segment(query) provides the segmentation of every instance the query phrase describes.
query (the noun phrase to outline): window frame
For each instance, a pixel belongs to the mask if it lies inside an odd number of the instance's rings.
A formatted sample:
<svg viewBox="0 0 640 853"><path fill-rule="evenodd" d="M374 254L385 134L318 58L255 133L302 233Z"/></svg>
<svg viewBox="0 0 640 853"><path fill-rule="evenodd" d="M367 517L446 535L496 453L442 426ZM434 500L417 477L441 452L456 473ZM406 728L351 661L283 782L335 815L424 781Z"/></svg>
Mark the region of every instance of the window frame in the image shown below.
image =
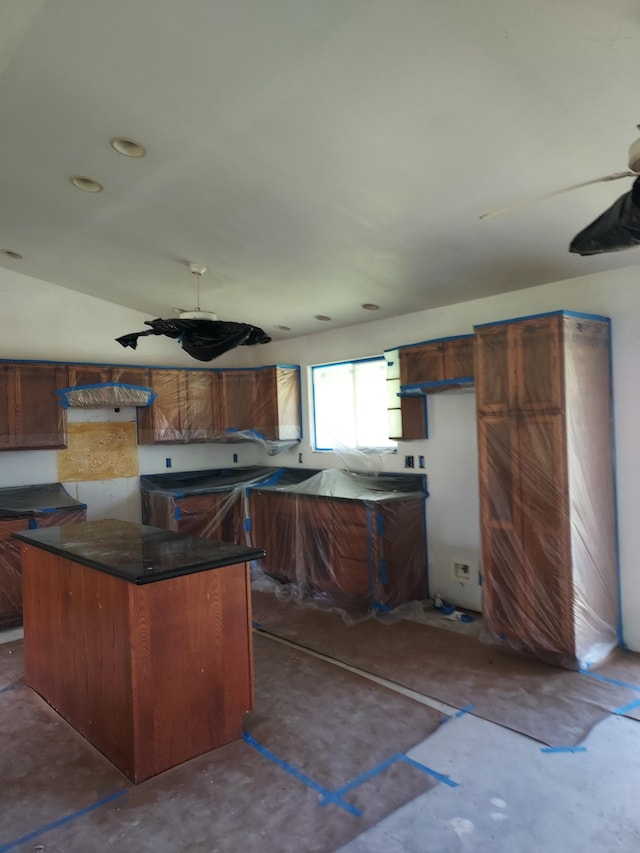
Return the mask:
<svg viewBox="0 0 640 853"><path fill-rule="evenodd" d="M316 396L316 391L314 377L315 371L332 367L347 365L353 365L372 362L386 362L386 357L382 354L374 356L346 359L314 365L310 365L310 374L312 429L312 451L322 453L339 453L341 448L329 447L319 447L317 441ZM364 453L397 453L398 441L388 437L389 445L347 447L346 449Z"/></svg>

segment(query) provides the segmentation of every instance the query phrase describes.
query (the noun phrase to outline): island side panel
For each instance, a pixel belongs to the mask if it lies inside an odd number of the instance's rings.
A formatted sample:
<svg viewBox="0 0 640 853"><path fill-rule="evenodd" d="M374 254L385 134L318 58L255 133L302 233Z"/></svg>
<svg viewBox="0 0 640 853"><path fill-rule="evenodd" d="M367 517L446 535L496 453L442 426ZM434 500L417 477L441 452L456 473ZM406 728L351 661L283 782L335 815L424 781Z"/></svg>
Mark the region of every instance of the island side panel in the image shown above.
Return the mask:
<svg viewBox="0 0 640 853"><path fill-rule="evenodd" d="M141 781L182 762L241 737L243 716L252 706L252 652L248 598L248 570L242 563L139 586L129 585L129 600L134 706L135 750L135 782Z"/></svg>
<svg viewBox="0 0 640 853"><path fill-rule="evenodd" d="M35 547L21 543L23 581L25 670L25 682L42 696L59 714L127 775L132 774L134 764L131 674L128 639L128 583Z"/></svg>

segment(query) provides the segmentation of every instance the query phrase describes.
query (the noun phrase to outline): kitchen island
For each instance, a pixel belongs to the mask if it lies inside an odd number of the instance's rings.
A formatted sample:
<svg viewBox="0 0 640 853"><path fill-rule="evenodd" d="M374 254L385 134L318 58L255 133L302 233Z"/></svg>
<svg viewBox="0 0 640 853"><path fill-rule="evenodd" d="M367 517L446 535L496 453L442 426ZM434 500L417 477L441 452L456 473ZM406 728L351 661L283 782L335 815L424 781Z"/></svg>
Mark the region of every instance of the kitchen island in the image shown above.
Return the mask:
<svg viewBox="0 0 640 853"><path fill-rule="evenodd" d="M14 533L20 544L23 580L25 682L135 783L141 781L189 759L242 737L242 718L253 704L253 672L249 561L265 556L263 550L194 537L129 522L105 520Z"/></svg>

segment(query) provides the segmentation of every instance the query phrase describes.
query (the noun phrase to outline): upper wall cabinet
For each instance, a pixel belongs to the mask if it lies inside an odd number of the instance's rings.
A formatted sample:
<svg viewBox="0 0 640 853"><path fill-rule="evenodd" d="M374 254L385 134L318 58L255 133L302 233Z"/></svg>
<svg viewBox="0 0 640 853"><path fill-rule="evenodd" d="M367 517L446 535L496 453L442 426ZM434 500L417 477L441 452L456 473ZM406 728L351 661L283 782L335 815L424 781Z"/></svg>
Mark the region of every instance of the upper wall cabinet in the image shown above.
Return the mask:
<svg viewBox="0 0 640 853"><path fill-rule="evenodd" d="M248 431L254 433L256 437L274 441L283 440L297 440L301 438L299 369L294 366L272 365L258 368L218 371L216 376L215 397L221 406L225 432Z"/></svg>
<svg viewBox="0 0 640 853"><path fill-rule="evenodd" d="M400 368L400 386L419 386L423 393L431 393L465 385L473 384L475 374L474 361L474 335L464 335L400 347L398 351Z"/></svg>
<svg viewBox="0 0 640 853"><path fill-rule="evenodd" d="M147 382L158 396L150 408L138 409L138 435L140 444L200 442L222 440L231 434L245 433L247 437L269 440L297 440L301 437L299 371L297 367L266 366L257 368L212 370L149 370Z"/></svg>
<svg viewBox="0 0 640 853"><path fill-rule="evenodd" d="M69 387L73 387L112 382L145 387L148 380L148 370L141 367L113 366L94 364L69 364Z"/></svg>
<svg viewBox="0 0 640 853"><path fill-rule="evenodd" d="M215 403L213 391L213 372L206 370L151 369L147 373L145 384L151 387L157 396L152 406L137 409L138 439L141 444L204 442L212 440L221 430L220 409Z"/></svg>
<svg viewBox="0 0 640 853"><path fill-rule="evenodd" d="M5 363L0 364L0 449L50 449L66 447L66 420L65 413L58 401L55 391L66 386L68 382L67 366L59 364L21 363Z"/></svg>
<svg viewBox="0 0 640 853"><path fill-rule="evenodd" d="M415 440L428 438L428 421L425 395L474 385L475 376L474 353L474 335L465 335L413 344L386 351L389 428L389 437L398 440Z"/></svg>

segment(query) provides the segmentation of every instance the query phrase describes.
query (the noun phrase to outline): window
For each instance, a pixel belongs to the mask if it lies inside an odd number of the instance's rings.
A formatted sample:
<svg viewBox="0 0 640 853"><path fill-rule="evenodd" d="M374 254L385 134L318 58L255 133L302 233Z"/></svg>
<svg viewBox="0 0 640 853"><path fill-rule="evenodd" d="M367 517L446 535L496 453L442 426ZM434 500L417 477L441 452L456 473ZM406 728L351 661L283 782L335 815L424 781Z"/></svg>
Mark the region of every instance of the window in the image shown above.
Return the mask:
<svg viewBox="0 0 640 853"><path fill-rule="evenodd" d="M383 356L351 362L344 362L312 367L312 383L316 450L332 450L344 447L364 449L395 448L397 443L389 438L386 379L386 362Z"/></svg>

